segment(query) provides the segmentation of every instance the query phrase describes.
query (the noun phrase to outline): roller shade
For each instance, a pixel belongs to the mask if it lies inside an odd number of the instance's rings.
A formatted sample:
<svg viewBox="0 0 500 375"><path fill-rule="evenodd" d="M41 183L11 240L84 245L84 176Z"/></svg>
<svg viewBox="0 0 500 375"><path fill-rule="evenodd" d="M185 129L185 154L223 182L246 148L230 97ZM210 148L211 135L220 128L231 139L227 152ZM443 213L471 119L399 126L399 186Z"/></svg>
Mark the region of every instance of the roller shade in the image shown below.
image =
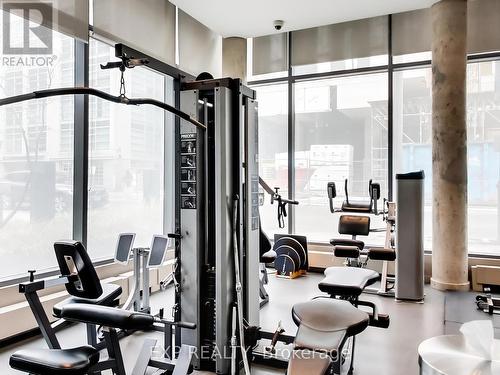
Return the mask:
<svg viewBox="0 0 500 375"><path fill-rule="evenodd" d="M195 76L202 72L206 71L210 73L215 77L221 77L222 73L222 37L205 26L186 13L179 9L178 14L178 31L179 53L179 67L183 70Z"/></svg>
<svg viewBox="0 0 500 375"><path fill-rule="evenodd" d="M280 33L271 35L253 38L252 43L252 74L257 75L288 71L287 60L288 55L287 42L287 33Z"/></svg>
<svg viewBox="0 0 500 375"><path fill-rule="evenodd" d="M175 65L175 6L165 0L94 0L93 11L93 27L94 33L107 39L125 44L171 65Z"/></svg>
<svg viewBox="0 0 500 375"><path fill-rule="evenodd" d="M386 16L382 16L330 25L301 30L292 32L292 37L291 41L292 49L292 65L295 66L337 61L383 55L388 53L388 24Z"/></svg>
<svg viewBox="0 0 500 375"><path fill-rule="evenodd" d="M394 14L392 17L392 43L393 55L399 56L400 55L410 54L431 51L432 33L431 13L429 8L419 10Z"/></svg>
<svg viewBox="0 0 500 375"><path fill-rule="evenodd" d="M35 23L77 39L88 42L89 8L88 0L52 0L48 1L34 0L29 2L21 0L0 0L0 6L4 12L28 19ZM10 20L6 17L2 17L2 24Z"/></svg>
<svg viewBox="0 0 500 375"><path fill-rule="evenodd" d="M467 37L468 49L468 53L473 54L500 51L500 0L468 0L468 33Z"/></svg>

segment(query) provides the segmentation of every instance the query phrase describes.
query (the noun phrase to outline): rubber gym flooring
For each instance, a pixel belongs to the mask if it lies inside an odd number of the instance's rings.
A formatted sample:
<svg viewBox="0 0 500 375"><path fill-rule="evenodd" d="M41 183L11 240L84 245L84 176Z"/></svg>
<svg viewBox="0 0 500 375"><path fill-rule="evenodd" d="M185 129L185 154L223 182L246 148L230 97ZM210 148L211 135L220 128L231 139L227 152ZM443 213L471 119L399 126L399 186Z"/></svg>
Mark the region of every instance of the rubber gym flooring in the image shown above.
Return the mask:
<svg viewBox="0 0 500 375"><path fill-rule="evenodd" d="M489 319L488 315L475 310L473 293L443 293L427 287L425 303L421 304L397 302L392 298L363 294L362 299L376 302L381 312L390 314L391 322L389 329L382 329L370 327L357 337L355 357L355 374L364 375L383 374L387 375L418 374L418 363L417 348L420 342L429 337L457 332L461 322L476 319ZM280 319L287 333L294 335L296 328L291 318L291 307L296 303L322 294L316 287L323 275L311 273L306 276L293 280L279 279L270 274L270 282L267 288L271 301L261 309L261 327L267 330L274 331ZM155 333L137 333L122 340L121 342L127 370L132 368L143 339L147 335L155 335ZM20 374L10 369L8 363L10 354L21 347L45 347L45 343L40 339L34 339L0 350L0 374ZM85 341L85 330L83 325L77 325L62 330L57 333L63 347L79 346ZM156 293L151 297L153 309L164 306L169 308L173 302L173 291L171 287L168 291ZM282 370L270 369L255 365L251 370L254 375L285 374ZM495 326L500 328L499 322L495 321ZM198 374L208 374L199 371ZM500 337L498 330L496 336Z"/></svg>

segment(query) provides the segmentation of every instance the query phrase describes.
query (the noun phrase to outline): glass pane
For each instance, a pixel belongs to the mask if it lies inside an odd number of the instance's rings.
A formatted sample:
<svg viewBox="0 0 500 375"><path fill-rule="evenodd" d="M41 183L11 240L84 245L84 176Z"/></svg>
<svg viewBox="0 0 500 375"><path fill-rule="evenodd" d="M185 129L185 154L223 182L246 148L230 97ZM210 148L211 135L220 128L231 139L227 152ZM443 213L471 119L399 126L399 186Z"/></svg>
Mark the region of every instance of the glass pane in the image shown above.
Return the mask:
<svg viewBox="0 0 500 375"><path fill-rule="evenodd" d="M259 175L271 188L280 187L280 192L284 197L288 197L288 97L286 84L279 85L259 86L253 87L257 92L257 96L259 116ZM274 233L288 232L287 228L279 228L277 217L277 208L276 204L270 205L270 197L261 187L260 191L263 198L263 204L260 208L260 212L262 227L271 238Z"/></svg>
<svg viewBox="0 0 500 375"><path fill-rule="evenodd" d="M431 97L432 89L432 73L430 67L428 68L399 71L394 73L394 141L393 156L395 173L403 173L424 170L425 175L424 232L424 249L430 251L432 247L432 101Z"/></svg>
<svg viewBox="0 0 500 375"><path fill-rule="evenodd" d="M28 269L43 271L56 266L53 244L56 240L72 238L73 198L73 138L74 118L73 97L53 97L0 107L0 255L2 259L0 266L0 280L25 274ZM23 94L42 89L74 86L74 39L53 31L53 52L50 56L40 55L34 61L32 55L11 55L9 59L5 56L0 69L0 97ZM11 43L22 44L22 34L13 33ZM23 22L20 18L13 15L10 22Z"/></svg>
<svg viewBox="0 0 500 375"><path fill-rule="evenodd" d="M334 181L337 186L336 206L340 206L344 198L344 180L348 178L350 198L361 197L368 198L368 188L370 179L381 184L382 197L387 197L388 149L387 118L387 74L381 73L303 82L295 84L296 127L295 142L295 167L296 199L301 203L296 209L296 232L307 236L309 240L325 242L337 235L337 229L339 214L330 214L326 188L329 181ZM371 233L367 241L369 245L384 245L385 232ZM384 228L381 216L372 217L372 228Z"/></svg>
<svg viewBox="0 0 500 375"><path fill-rule="evenodd" d="M388 63L388 54L360 58L349 59L338 61L318 63L314 64L293 66L292 71L293 75L298 75L320 73L331 72L345 70L350 70L371 67L386 66Z"/></svg>
<svg viewBox="0 0 500 375"><path fill-rule="evenodd" d="M476 254L489 254L500 256L500 222L499 218L500 212L499 200L500 188L500 61L491 61L478 63L468 64L467 79L468 171L468 230L469 252Z"/></svg>
<svg viewBox="0 0 500 375"><path fill-rule="evenodd" d="M90 98L89 103L89 181L88 204L88 251L93 259L113 257L118 234L122 232L132 232L137 233L135 245L140 246L149 246L153 234L163 233L164 163L164 126L170 129L172 124L165 124L165 111L151 106L131 107L107 102L97 98ZM128 97L148 97L163 101L171 99L172 95L166 96L167 90L172 91L173 85L166 86L165 76L144 68L136 68L126 72L125 79ZM102 43L92 40L90 46L91 63L90 68L90 86L117 94L120 80L120 72L116 70L101 70L98 64L116 60L112 48Z"/></svg>

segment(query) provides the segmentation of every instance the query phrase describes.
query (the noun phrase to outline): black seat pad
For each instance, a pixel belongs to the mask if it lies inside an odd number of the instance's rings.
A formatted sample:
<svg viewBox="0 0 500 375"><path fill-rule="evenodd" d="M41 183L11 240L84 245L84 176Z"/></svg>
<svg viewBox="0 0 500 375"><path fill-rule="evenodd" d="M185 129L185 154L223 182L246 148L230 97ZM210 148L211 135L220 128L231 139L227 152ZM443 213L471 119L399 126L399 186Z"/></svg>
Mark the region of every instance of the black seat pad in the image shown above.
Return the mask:
<svg viewBox="0 0 500 375"><path fill-rule="evenodd" d="M307 350L294 350L291 355L289 360L287 372L288 375L298 375L309 374L322 375L327 374L332 362L329 354Z"/></svg>
<svg viewBox="0 0 500 375"><path fill-rule="evenodd" d="M260 263L270 263L274 262L277 256L277 254L274 250L270 250L261 255L260 259Z"/></svg>
<svg viewBox="0 0 500 375"><path fill-rule="evenodd" d="M372 205L370 200L349 200L349 202L345 201L343 203L341 209L344 212L352 212L363 213L367 213L371 212Z"/></svg>
<svg viewBox="0 0 500 375"><path fill-rule="evenodd" d="M380 275L375 271L369 269L356 267L330 267L325 270L325 277L318 285L320 290L334 296L359 296L367 286L370 286L380 279Z"/></svg>
<svg viewBox="0 0 500 375"><path fill-rule="evenodd" d="M369 317L367 313L354 307L349 301L326 298L318 298L310 301L294 305L291 313L295 323L299 326L294 343L296 348L301 349L321 350L332 354L336 354L345 337L349 337L357 334L365 330L369 323Z"/></svg>
<svg viewBox="0 0 500 375"><path fill-rule="evenodd" d="M116 299L118 299L122 292L122 288L118 285L109 283L107 284L102 284L102 288L103 292L99 298L93 299L89 299L77 297L72 296L56 304L53 309L54 316L60 318L63 307L71 303L81 303L98 305L107 306L111 306Z"/></svg>
<svg viewBox="0 0 500 375"><path fill-rule="evenodd" d="M155 319L152 315L143 313L120 309L120 308L86 304L69 304L64 306L61 313L61 317L66 320L71 321L86 323L127 330L147 330L152 328Z"/></svg>
<svg viewBox="0 0 500 375"><path fill-rule="evenodd" d="M31 349L16 351L10 358L10 366L14 369L22 371L27 373L39 375L56 375L63 374L67 375L72 374L87 374L90 367L96 364L99 360L99 352L91 346L83 346L71 349L56 349L52 350L46 349Z"/></svg>
<svg viewBox="0 0 500 375"><path fill-rule="evenodd" d="M353 246L357 247L361 250L363 249L365 245L363 241L350 239L342 238L335 238L337 239L332 239L330 240L330 244L334 246Z"/></svg>

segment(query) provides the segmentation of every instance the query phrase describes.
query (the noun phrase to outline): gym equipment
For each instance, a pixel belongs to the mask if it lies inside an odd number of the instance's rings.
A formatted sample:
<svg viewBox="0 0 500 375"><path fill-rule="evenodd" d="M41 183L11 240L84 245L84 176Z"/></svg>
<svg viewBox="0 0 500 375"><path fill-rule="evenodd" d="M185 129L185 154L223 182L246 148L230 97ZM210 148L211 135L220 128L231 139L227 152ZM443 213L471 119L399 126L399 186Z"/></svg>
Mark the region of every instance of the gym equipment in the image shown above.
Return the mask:
<svg viewBox="0 0 500 375"><path fill-rule="evenodd" d="M51 324L42 305L38 292L47 288L64 285L70 297L55 305L53 311L55 317L61 318L61 313L64 307L71 304L90 304L106 306L113 306L118 304L118 299L122 292L121 286L111 284L101 284L94 267L83 244L77 241L59 241L54 244L54 248L60 272L60 277L39 280L35 280L35 271L30 271L30 281L19 284L19 292L24 294L37 323L48 346L52 349L60 349L61 347L55 333L56 328L65 322L61 319ZM98 348L98 343L95 325L87 324L87 331L88 344Z"/></svg>
<svg viewBox="0 0 500 375"><path fill-rule="evenodd" d="M372 213L376 215L379 215L378 206L378 202L381 193L380 184L369 181L369 186L368 190L369 194L369 198L356 198L355 200L349 199L348 184L348 179L345 179L344 184L345 199L342 204L340 209L334 209L333 200L336 196L336 187L334 182L329 182L327 185L327 189L330 205L330 209L332 213L337 212L341 212L362 213L367 214Z"/></svg>
<svg viewBox="0 0 500 375"><path fill-rule="evenodd" d="M259 183L263 188L271 197L271 204L274 204L275 200L277 203L277 217L279 228L285 228L285 220L284 220L287 216L287 212L286 208L287 204L296 205L300 203L295 200L291 200L283 198L279 193L280 187L275 187L273 191L270 187L259 175Z"/></svg>
<svg viewBox="0 0 500 375"><path fill-rule="evenodd" d="M187 329L195 329L195 325L191 323L170 321L148 314L122 310L118 308L80 303L75 303L64 306L61 311L61 317L68 321L85 323L91 325L102 325L108 358L100 361L99 349L92 346L84 346L68 349L28 349L15 352L10 358L10 366L14 369L27 373L40 375L69 374L95 374L110 369L115 375L126 375L125 368L118 338L117 329L124 330L152 330L157 329L155 325L161 325L164 331L166 326ZM183 345L175 362L170 359L167 351L166 357L152 358L157 340L147 339L144 343L132 373L139 375L145 375L148 367L164 370L174 374L190 374L191 368L192 348Z"/></svg>
<svg viewBox="0 0 500 375"><path fill-rule="evenodd" d="M149 300L150 295L149 278L149 270L160 266L163 264L170 241L167 236L159 235L154 235L151 244L150 248L134 248L133 245L135 238L135 233L120 233L118 239L115 254L115 261L127 265L132 255L134 268L133 272L134 278L134 284L127 300L122 308L126 310L133 309L133 311L140 312L150 313L151 311Z"/></svg>
<svg viewBox="0 0 500 375"><path fill-rule="evenodd" d="M295 278L305 274L308 269L308 262L307 239L305 236L276 234L274 237L274 246L273 248L276 253L276 258L274 262L274 266L277 272L277 276L291 278Z"/></svg>
<svg viewBox="0 0 500 375"><path fill-rule="evenodd" d="M340 212L357 213L364 214L364 217L368 218L368 228L359 233L342 233L342 229L339 220L339 234L350 234L354 236L359 235L367 235L371 232L376 232L385 231L386 234L384 244L384 249L394 249L395 242L394 235L396 228L396 203L384 199L383 209L379 210L377 204L380 197L380 184L374 183L370 179L369 186L369 200L364 200L364 206L358 201L356 205L351 201L345 200L339 210L334 207L334 200L336 197L336 189L334 181L327 184L327 192L329 200L330 210L333 214ZM380 259L383 261L382 268L380 288L377 290L367 288L367 292L373 292L381 295L394 296L394 292L393 288L395 283L395 278L388 275L388 271L389 265L387 260ZM386 224L386 229L374 229L370 228L370 218L365 214L373 214L378 215L382 214L383 220ZM345 186L346 197L348 197L348 193L347 189L348 185L346 179ZM347 261L352 263L352 259ZM357 266L363 266L361 263Z"/></svg>
<svg viewBox="0 0 500 375"><path fill-rule="evenodd" d="M274 262L276 258L277 254L272 248L271 242L268 237L262 229L260 225L260 235L259 252L260 256L259 265L259 270L260 274L259 281L260 307L262 307L269 302L269 296L265 288L268 283L268 275L267 271L266 264L270 264Z"/></svg>
<svg viewBox="0 0 500 375"><path fill-rule="evenodd" d="M484 294L476 296L476 304L478 309L482 310L490 315L496 314L500 314L500 298L494 297L491 293L490 287L484 287L483 290Z"/></svg>
<svg viewBox="0 0 500 375"><path fill-rule="evenodd" d="M370 230L370 216L341 215L339 219L338 232L341 234L352 235L351 239L341 238L333 239L329 242L333 247L335 257L345 258L345 266L366 269L369 260L379 260L383 262L382 273L379 275L376 271L367 270L378 276L368 285L363 285L364 291L370 291L384 296L393 295L394 280L388 276L388 262L396 261L396 250L390 247L386 248L375 248L365 249L365 243L357 238L361 235L365 236L369 234ZM380 288L376 289L367 289L368 286L373 284L380 279ZM340 268L338 267L331 267L326 270ZM339 271L337 272L352 272L353 271Z"/></svg>
<svg viewBox="0 0 500 375"><path fill-rule="evenodd" d="M423 234L424 202L424 171L396 175L397 216L398 224L396 234L396 247L398 250L398 256L396 262L396 274L397 280L395 290L395 299L402 300L423 301L425 296L424 291L424 257Z"/></svg>
<svg viewBox="0 0 500 375"><path fill-rule="evenodd" d="M179 285L175 294L175 308L176 320L191 321L197 324L196 330L179 330L176 334L176 345L189 344L205 355L193 359L193 366L197 370L228 374L232 367L232 359L217 353L231 353L235 346L230 343L247 341L239 331L240 316L251 325L258 326L260 305L260 254L258 147L258 114L254 91L243 85L240 79L223 78L181 82L180 103L181 110L206 125L206 130L181 120L176 130L176 218L176 257L179 261L176 274ZM237 302L235 274L235 240L237 246L242 302L237 305L239 314L234 314L236 333L233 327L233 308ZM234 223L234 205L238 205L237 214L237 224ZM238 358L238 368L242 358Z"/></svg>
<svg viewBox="0 0 500 375"><path fill-rule="evenodd" d="M296 304L292 311L293 320L299 327L293 344L294 348L288 364L287 375L301 374L321 375L332 374L352 374L353 370L354 350L354 337L366 329L370 321L368 314L357 308L347 301L325 298L317 298L307 302Z"/></svg>
<svg viewBox="0 0 500 375"><path fill-rule="evenodd" d="M137 66L147 65L149 62L147 59L135 58L122 53L122 45L118 43L115 47L115 56L122 60L119 62L112 62L105 65L101 65L101 69L119 68L122 74L121 78L120 95L114 96L102 91L96 89L85 87L75 87L39 90L31 93L8 97L0 99L0 106L22 102L29 100L58 96L71 95L89 95L98 97L111 102L128 105L144 105L146 104L155 106L167 111L201 129L205 129L205 125L201 123L186 113L170 105L151 98L140 98L134 99L126 97L125 83L123 73L127 68L131 69Z"/></svg>

